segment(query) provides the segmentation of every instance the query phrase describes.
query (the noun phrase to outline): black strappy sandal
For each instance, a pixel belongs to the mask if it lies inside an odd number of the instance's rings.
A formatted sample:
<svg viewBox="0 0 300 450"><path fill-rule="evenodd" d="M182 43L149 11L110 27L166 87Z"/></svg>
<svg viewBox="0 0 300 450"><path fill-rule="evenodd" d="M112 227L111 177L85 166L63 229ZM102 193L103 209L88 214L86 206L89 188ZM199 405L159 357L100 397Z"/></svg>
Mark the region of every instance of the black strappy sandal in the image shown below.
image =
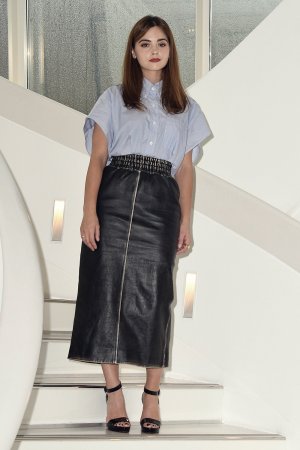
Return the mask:
<svg viewBox="0 0 300 450"><path fill-rule="evenodd" d="M116 425L116 423L121 422L129 422L129 421L128 417L117 417L119 418L114 418L109 420L106 424L107 428L112 431L114 431L128 433L130 429L130 426L122 425ZM108 400L108 393L116 391L122 387L121 381L120 384L115 387L111 388L104 387L104 391L106 392L106 403Z"/></svg>
<svg viewBox="0 0 300 450"><path fill-rule="evenodd" d="M162 421L152 418L148 418L146 417L140 420L141 427L141 431L143 432L152 433L158 433L160 428L161 422ZM144 393L150 394L159 396L160 392L160 389L157 391L150 390L145 387L144 386L144 391L142 395L142 402L143 404L143 399ZM158 426L156 427L148 427L143 425L146 423L152 423L156 425ZM159 397L158 399L158 404L159 402Z"/></svg>

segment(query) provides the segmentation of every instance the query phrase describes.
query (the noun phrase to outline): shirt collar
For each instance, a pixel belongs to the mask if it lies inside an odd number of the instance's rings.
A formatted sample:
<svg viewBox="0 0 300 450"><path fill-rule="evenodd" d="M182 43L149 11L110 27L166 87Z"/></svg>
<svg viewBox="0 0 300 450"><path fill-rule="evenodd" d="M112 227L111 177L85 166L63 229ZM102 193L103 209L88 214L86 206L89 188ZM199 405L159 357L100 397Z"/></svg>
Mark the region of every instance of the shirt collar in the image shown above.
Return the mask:
<svg viewBox="0 0 300 450"><path fill-rule="evenodd" d="M143 77L143 80L142 97L160 97L161 94L162 84L163 81L161 80L155 83L153 83L145 77Z"/></svg>

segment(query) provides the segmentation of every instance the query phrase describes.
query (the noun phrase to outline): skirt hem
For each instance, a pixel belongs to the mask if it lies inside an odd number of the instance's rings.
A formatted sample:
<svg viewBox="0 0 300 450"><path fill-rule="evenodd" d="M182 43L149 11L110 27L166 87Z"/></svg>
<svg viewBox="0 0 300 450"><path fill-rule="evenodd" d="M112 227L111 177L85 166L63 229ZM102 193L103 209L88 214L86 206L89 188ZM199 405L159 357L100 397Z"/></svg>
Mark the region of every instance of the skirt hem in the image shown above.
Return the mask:
<svg viewBox="0 0 300 450"><path fill-rule="evenodd" d="M130 360L131 361L122 360L116 361L118 362L113 361L101 360L103 361L95 360L90 360L78 357L68 356L67 359L75 360L80 361L87 363L102 364L100 363L117 364L131 364L147 368L165 368L169 366L161 365L146 365L139 362L134 361Z"/></svg>

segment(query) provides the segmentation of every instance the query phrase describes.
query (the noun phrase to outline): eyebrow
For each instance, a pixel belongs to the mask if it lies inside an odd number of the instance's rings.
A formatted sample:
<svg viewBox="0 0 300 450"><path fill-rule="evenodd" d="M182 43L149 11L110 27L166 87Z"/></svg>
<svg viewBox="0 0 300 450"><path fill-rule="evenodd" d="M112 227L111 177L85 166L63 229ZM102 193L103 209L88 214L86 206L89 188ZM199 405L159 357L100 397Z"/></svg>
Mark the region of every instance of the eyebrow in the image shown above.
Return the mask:
<svg viewBox="0 0 300 450"><path fill-rule="evenodd" d="M145 42L151 42L151 40L147 39L141 39L137 42L147 41ZM165 38L161 38L156 41L163 41L161 40L167 41L167 39Z"/></svg>

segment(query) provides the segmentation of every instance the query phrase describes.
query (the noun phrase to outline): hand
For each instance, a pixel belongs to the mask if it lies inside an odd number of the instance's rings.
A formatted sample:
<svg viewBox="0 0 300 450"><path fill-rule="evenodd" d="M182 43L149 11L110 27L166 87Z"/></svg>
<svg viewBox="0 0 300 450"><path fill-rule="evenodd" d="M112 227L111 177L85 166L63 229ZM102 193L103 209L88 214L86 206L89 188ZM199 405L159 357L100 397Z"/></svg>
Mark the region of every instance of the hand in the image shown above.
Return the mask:
<svg viewBox="0 0 300 450"><path fill-rule="evenodd" d="M80 232L82 241L93 251L98 248L97 247L95 239L95 237L98 242L100 239L100 227L98 217L96 213L85 213L83 217L82 222L80 228Z"/></svg>
<svg viewBox="0 0 300 450"><path fill-rule="evenodd" d="M178 241L177 250L176 254L178 254L186 252L191 242L190 225L190 224L186 222L182 222L180 226L180 229Z"/></svg>

